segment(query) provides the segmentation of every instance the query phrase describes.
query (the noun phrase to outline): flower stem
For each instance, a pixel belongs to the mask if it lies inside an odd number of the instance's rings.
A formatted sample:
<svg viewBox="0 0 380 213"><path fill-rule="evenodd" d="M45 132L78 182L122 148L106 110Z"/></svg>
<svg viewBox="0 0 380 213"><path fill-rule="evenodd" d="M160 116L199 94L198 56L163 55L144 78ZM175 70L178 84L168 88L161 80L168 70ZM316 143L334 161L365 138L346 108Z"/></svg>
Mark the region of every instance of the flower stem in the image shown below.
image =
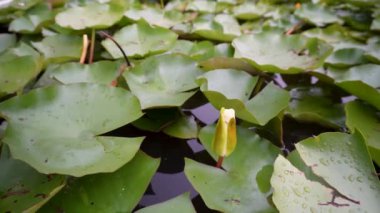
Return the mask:
<svg viewBox="0 0 380 213"><path fill-rule="evenodd" d="M88 62L90 65L93 61L94 56L95 42L95 29L92 29L91 36L90 51L90 53Z"/></svg>
<svg viewBox="0 0 380 213"><path fill-rule="evenodd" d="M100 31L99 33L100 35L109 39L117 46L122 53L126 62L126 63L128 67L132 67L132 66L126 54L120 44L111 36L105 32L104 31Z"/></svg>
<svg viewBox="0 0 380 213"><path fill-rule="evenodd" d="M88 43L88 38L87 34L84 34L83 36L82 51L81 57L80 59L80 63L83 64L85 63L85 58L86 60L88 46L89 42Z"/></svg>
<svg viewBox="0 0 380 213"><path fill-rule="evenodd" d="M216 166L217 168L221 168L222 166L222 165L224 158L223 156L219 156L218 159Z"/></svg>

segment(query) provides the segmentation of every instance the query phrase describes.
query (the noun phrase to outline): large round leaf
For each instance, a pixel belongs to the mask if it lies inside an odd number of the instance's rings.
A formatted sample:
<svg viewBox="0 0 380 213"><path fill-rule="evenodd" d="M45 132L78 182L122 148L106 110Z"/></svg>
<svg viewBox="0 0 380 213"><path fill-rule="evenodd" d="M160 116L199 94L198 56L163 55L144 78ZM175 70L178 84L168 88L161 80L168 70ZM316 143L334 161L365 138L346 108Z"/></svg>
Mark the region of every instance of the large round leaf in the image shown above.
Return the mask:
<svg viewBox="0 0 380 213"><path fill-rule="evenodd" d="M77 179L72 182L51 200L40 212L54 212L58 211L71 212L91 212L95 213L112 212L131 212L138 203L143 195L150 181L157 169L160 163L160 159L154 159L139 151L134 158L128 163L113 173L91 175Z"/></svg>
<svg viewBox="0 0 380 213"><path fill-rule="evenodd" d="M199 193L209 208L223 212L270 212L274 211L273 207L267 202L266 192L261 192L258 185L259 183L255 181L263 167L272 164L279 150L268 141L259 137L258 135L246 129L238 127L237 130L237 136L238 142L235 151L223 161L223 167L226 171L218 168L209 166L189 159L185 159L185 173L190 182ZM212 149L211 145L216 127L207 126L201 130L199 137L206 150L216 159L216 155L212 153Z"/></svg>
<svg viewBox="0 0 380 213"><path fill-rule="evenodd" d="M33 212L37 210L53 196L60 191L65 184L66 180L66 176L54 175L50 175L50 176L39 173L25 163L11 158L8 149L3 146L0 158L0 207L1 211L12 212Z"/></svg>
<svg viewBox="0 0 380 213"><path fill-rule="evenodd" d="M343 203L354 209L358 212L376 212L380 207L380 183L377 177L374 176L375 170L368 152L367 147L363 138L360 134L351 135L342 133L334 132L336 133L324 133L318 136L307 139L295 145L301 157L307 165L311 167L314 173L318 176L324 179L324 181L343 196L337 196L341 198L347 197L345 199L339 199L338 203Z"/></svg>
<svg viewBox="0 0 380 213"><path fill-rule="evenodd" d="M240 58L245 58L260 70L270 72L276 72L289 74L302 72L308 70L312 70L321 66L326 58L328 57L332 50L332 47L320 40L315 38L308 38L301 35L295 35L287 36L281 33L274 31L265 31L260 33L251 35L244 35L233 40L232 44L235 48L235 57Z"/></svg>
<svg viewBox="0 0 380 213"><path fill-rule="evenodd" d="M302 4L301 8L295 11L295 15L317 26L323 26L327 24L336 23L342 24L343 22L334 12L325 7L320 4L310 3Z"/></svg>
<svg viewBox="0 0 380 213"><path fill-rule="evenodd" d="M126 163L134 156L142 142L142 138L127 138L103 136L97 136L124 125L142 116L138 99L124 89L88 84L72 84L67 86L56 86L33 90L28 94L10 99L0 104L0 114L7 120L8 124L3 141L9 145L13 157L24 161L43 173L52 173L67 174L75 176L81 176L92 173L105 172L112 172Z"/></svg>
<svg viewBox="0 0 380 213"><path fill-rule="evenodd" d="M82 30L88 28L93 28L100 29L105 28L111 26L120 20L123 16L124 8L121 4L115 3L112 2L108 4L103 4L95 2L91 2L86 5L81 7L77 6L66 10L58 14L55 19L58 25L76 30Z"/></svg>
<svg viewBox="0 0 380 213"><path fill-rule="evenodd" d="M290 99L288 92L276 86L272 83L268 84L262 91L252 98L249 99L257 81L257 77L252 77L247 73L242 71L227 69L216 70L207 72L198 78L198 84L200 85L201 89L212 105L219 109L223 107L235 109L237 117L247 121L261 125L265 125L268 121L278 115L281 111L287 107ZM228 81L228 85L224 84Z"/></svg>
<svg viewBox="0 0 380 213"><path fill-rule="evenodd" d="M197 63L191 59L185 56L176 54L153 56L144 60L142 63L125 73L124 75L131 90L139 99L143 109L155 107L180 106L196 92L188 91L194 89L198 86L195 81L196 77L201 73L201 69L197 68Z"/></svg>
<svg viewBox="0 0 380 213"><path fill-rule="evenodd" d="M174 44L178 35L169 30L161 27L155 27L151 26L147 23L142 20L135 24L127 26L117 31L113 37L120 44L122 48L129 57L135 57L140 58L145 56L154 54L161 53L171 48ZM109 39L107 39L102 42L102 44L105 48L111 55L115 59L123 57L122 53L114 43Z"/></svg>
<svg viewBox="0 0 380 213"><path fill-rule="evenodd" d="M359 131L363 136L366 140L372 159L380 166L380 140L379 142L380 134L380 119L375 110L369 106L367 106L357 101L353 101L355 102L350 102L346 104L345 108L346 114L347 120L346 118L346 123L347 127L351 130L351 132Z"/></svg>

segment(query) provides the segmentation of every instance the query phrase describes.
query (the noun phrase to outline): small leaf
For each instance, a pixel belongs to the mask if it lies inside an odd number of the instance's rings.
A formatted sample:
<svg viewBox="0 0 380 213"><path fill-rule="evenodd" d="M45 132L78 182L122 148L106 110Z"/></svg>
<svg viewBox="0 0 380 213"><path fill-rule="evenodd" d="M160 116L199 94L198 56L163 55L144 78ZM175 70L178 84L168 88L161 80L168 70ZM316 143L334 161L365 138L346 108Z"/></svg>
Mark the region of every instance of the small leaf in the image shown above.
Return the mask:
<svg viewBox="0 0 380 213"><path fill-rule="evenodd" d="M175 120L174 120L172 124L163 129L163 132L168 135L174 137L183 139L187 139L196 138L198 135L198 126L193 116L188 116L182 115L182 116Z"/></svg>

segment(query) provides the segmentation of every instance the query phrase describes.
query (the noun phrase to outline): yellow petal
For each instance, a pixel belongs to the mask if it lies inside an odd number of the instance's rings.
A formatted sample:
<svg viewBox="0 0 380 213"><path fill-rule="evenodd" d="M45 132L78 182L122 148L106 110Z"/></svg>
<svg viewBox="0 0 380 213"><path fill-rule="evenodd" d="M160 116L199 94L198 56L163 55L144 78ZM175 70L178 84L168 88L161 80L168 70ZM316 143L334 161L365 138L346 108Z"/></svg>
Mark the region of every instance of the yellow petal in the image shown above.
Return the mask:
<svg viewBox="0 0 380 213"><path fill-rule="evenodd" d="M235 147L237 142L236 135L236 128L235 111L232 109L228 109L222 108L221 107L219 120L218 120L214 136L212 144L213 150L218 156L223 156L223 157L227 156L231 154Z"/></svg>

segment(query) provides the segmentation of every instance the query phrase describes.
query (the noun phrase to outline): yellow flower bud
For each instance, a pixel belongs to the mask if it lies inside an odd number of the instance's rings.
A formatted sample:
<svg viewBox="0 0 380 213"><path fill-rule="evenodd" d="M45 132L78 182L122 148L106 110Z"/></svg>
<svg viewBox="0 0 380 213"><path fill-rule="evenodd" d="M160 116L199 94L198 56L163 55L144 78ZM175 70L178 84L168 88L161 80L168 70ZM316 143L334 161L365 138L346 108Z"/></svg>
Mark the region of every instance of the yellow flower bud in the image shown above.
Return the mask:
<svg viewBox="0 0 380 213"><path fill-rule="evenodd" d="M217 156L225 157L231 154L235 148L236 146L237 141L236 132L236 126L235 113L234 109L226 109L222 107L220 111L220 116L217 124L215 133L212 145L214 152L219 155Z"/></svg>

